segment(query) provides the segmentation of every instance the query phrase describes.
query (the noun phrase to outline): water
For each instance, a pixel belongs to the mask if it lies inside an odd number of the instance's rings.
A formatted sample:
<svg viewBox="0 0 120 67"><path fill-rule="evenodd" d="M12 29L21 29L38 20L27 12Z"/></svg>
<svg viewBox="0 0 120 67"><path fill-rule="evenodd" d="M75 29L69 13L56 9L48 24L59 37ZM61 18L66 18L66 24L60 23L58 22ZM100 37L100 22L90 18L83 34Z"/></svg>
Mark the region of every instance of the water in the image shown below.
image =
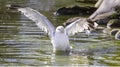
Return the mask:
<svg viewBox="0 0 120 67"><path fill-rule="evenodd" d="M86 34L80 33L78 35L71 37L70 38L70 42L72 47L73 45L73 49L78 50L83 50L83 54L77 52L71 55L54 55L52 51L52 45L47 35L36 26L35 23L30 20L24 16L17 12L10 11L5 8L5 5L10 3L11 4L20 4L26 6L31 7L41 12L42 13L50 19L51 23L52 21L55 26L62 24L66 20L71 17L75 17L73 16L54 16L53 13L54 12L59 8L65 6L72 6L76 4L78 5L82 5L84 4L74 2L74 0L64 1L66 0L0 0L0 66L118 66L120 62L120 41L116 40L108 35L105 35L101 33L97 33L94 35L88 36L84 35ZM89 52L84 54L84 50L89 50ZM90 4L86 4L84 5L88 5Z"/></svg>

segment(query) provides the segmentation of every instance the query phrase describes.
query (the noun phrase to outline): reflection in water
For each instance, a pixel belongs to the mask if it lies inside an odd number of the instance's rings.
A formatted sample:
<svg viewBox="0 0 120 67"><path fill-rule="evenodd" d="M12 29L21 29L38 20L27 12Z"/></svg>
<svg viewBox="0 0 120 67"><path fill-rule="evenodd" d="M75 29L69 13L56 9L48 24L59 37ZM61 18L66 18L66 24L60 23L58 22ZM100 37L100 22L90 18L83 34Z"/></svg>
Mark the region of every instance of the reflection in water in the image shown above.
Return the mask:
<svg viewBox="0 0 120 67"><path fill-rule="evenodd" d="M72 66L84 66L89 65L89 58L88 60L87 56L74 55L68 56L67 55L65 56L66 55L60 56L62 55L57 56L53 56L52 54L51 59L51 61L53 65L58 66L65 66L63 65Z"/></svg>
<svg viewBox="0 0 120 67"><path fill-rule="evenodd" d="M88 65L103 66L115 66L120 65L120 41L115 40L111 38L107 35L103 35L102 33L96 33L96 35L87 36L81 33L73 37L70 37L71 45L75 50L83 50L83 54L84 52L84 50L88 50L88 53L83 55L80 54L76 52L76 53L69 55L53 55L52 49L52 45L49 40L45 33L40 30L40 29L36 27L35 23L28 19L24 16L16 12L12 12L7 10L5 7L6 4L11 3L19 3L23 5L26 5L40 11L44 14L56 25L62 24L66 19L74 16L61 16L57 17L52 15L53 12L57 10L57 8L64 6L69 6L76 4L80 4L78 3L73 2L73 0L68 1L62 0L8 0L0 0L0 65L3 66L15 66L13 65L20 66L44 66L84 66ZM64 2L64 3L61 2L65 1Z"/></svg>

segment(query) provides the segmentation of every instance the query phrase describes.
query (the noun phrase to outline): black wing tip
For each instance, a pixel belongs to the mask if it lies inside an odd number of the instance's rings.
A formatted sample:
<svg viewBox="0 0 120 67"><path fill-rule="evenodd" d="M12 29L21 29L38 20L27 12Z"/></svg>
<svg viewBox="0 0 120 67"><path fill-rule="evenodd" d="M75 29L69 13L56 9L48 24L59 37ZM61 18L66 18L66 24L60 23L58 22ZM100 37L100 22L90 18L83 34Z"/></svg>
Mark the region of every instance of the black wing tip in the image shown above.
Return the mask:
<svg viewBox="0 0 120 67"><path fill-rule="evenodd" d="M89 26L89 30L94 30L95 28L95 21L91 20L92 19L87 19L88 24Z"/></svg>
<svg viewBox="0 0 120 67"><path fill-rule="evenodd" d="M8 10L18 10L18 8L22 8L26 6L22 6L18 4L7 4L6 7Z"/></svg>

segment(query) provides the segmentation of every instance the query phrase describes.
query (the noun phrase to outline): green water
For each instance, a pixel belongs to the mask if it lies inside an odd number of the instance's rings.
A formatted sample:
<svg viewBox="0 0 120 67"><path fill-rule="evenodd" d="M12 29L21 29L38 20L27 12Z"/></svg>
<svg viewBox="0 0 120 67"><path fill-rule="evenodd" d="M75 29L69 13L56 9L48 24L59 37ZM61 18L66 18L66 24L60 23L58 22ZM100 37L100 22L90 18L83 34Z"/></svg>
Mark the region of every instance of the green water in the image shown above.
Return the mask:
<svg viewBox="0 0 120 67"><path fill-rule="evenodd" d="M120 41L116 40L108 35L105 35L101 33L97 33L93 35L89 36L84 35L86 34L80 33L78 35L71 37L70 38L70 45L73 46L73 49L78 50L90 50L90 52L84 55L77 53L70 55L54 55L52 51L52 44L51 44L49 39L43 31L42 31L38 28L37 27L34 22L33 22L24 16L17 12L10 11L5 8L5 5L8 4L18 4L30 7L35 9L41 12L42 13L50 19L50 20L55 26L60 25L66 20L71 17L75 17L73 16L54 16L53 13L54 12L59 8L65 6L82 5L91 5L89 4L76 3L74 0L30 0L0 0L0 66L119 66L120 64Z"/></svg>

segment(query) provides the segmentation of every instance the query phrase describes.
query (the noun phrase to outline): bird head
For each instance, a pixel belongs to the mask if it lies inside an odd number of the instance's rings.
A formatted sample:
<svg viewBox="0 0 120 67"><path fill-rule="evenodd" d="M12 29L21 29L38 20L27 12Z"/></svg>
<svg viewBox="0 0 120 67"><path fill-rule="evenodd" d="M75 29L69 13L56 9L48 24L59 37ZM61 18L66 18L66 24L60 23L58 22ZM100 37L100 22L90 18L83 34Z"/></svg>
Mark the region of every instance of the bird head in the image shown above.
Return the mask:
<svg viewBox="0 0 120 67"><path fill-rule="evenodd" d="M56 28L56 32L59 32L64 33L64 27L63 26L59 26Z"/></svg>

